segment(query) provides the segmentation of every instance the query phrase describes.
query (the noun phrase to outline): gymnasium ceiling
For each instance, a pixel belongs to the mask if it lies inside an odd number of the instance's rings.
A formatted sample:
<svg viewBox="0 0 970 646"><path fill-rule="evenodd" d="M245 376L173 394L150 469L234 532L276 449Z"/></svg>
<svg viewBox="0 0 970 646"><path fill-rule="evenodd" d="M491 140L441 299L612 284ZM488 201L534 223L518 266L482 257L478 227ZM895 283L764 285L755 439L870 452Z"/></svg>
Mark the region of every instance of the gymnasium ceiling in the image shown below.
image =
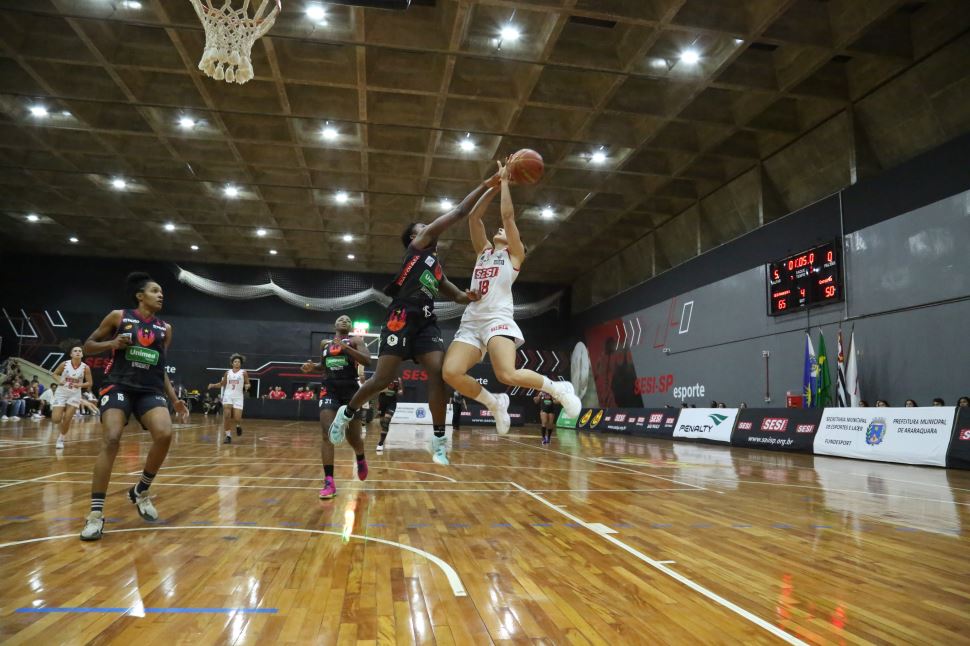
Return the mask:
<svg viewBox="0 0 970 646"><path fill-rule="evenodd" d="M515 189L520 227L532 251L527 280L565 283L663 226L841 113L877 123L880 109L901 109L898 95L872 100L878 89L967 35L967 0L416 0L406 13L324 3L326 19L310 19L306 0L283 0L283 12L272 30L252 50L256 78L243 86L214 81L196 70L205 36L188 0L17 0L0 0L0 239L4 247L22 251L389 272L399 267L399 232L410 219L428 221L441 212L441 199L458 200L494 168L493 160L525 146L540 151L548 166L540 185ZM764 223L766 186L760 186L757 214L727 226L711 211L688 234L667 236L654 246L654 268L700 252L702 239L718 241ZM474 263L464 226L447 234L444 249L450 273L457 278ZM885 151L884 133L873 126L855 150ZM774 211L795 206L782 176ZM510 24L522 34L515 40L496 38ZM235 198L224 195L227 184L239 190ZM810 190L797 201L821 198Z"/></svg>

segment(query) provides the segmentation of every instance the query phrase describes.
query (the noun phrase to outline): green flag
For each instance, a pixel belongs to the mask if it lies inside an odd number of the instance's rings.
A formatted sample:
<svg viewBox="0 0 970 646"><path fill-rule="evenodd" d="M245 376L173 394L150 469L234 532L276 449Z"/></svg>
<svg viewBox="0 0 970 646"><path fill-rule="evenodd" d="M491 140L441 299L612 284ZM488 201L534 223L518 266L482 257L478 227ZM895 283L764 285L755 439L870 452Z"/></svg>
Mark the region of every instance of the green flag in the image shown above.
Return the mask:
<svg viewBox="0 0 970 646"><path fill-rule="evenodd" d="M827 357L824 335L820 329L818 356L817 360L819 376L818 377L818 394L814 405L819 408L830 405L832 400L830 372Z"/></svg>

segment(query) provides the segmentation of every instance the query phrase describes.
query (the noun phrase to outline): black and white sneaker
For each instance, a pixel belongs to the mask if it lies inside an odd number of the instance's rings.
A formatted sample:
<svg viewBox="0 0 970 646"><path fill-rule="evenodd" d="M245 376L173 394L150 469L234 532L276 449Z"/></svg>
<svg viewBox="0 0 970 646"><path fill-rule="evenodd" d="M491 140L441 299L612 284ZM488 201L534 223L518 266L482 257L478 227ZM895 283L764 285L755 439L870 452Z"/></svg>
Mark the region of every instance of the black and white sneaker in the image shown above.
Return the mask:
<svg viewBox="0 0 970 646"><path fill-rule="evenodd" d="M93 541L100 540L102 536L104 521L103 512L97 511L93 511L86 517L86 521L79 538L83 541Z"/></svg>
<svg viewBox="0 0 970 646"><path fill-rule="evenodd" d="M156 521L158 518L158 513L150 499L147 491L140 494L136 492L135 487L131 487L128 491L128 498L135 506L141 518L147 521Z"/></svg>
<svg viewBox="0 0 970 646"><path fill-rule="evenodd" d="M227 434L224 438L224 444L231 444L232 439L231 436L232 435Z"/></svg>

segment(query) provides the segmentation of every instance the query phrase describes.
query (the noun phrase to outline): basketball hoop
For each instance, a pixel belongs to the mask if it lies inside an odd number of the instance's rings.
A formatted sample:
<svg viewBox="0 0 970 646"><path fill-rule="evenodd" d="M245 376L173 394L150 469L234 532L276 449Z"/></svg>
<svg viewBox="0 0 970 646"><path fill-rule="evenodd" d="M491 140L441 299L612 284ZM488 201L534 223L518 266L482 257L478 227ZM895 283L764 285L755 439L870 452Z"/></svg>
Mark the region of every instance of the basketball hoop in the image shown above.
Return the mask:
<svg viewBox="0 0 970 646"><path fill-rule="evenodd" d="M213 7L213 0L190 0L204 28L206 36L205 48L198 67L204 73L213 79L242 84L252 79L254 74L250 56L253 43L271 28L281 8L281 0L242 0L242 8L232 8L233 0L222 0L221 8ZM250 4L254 7L250 17Z"/></svg>

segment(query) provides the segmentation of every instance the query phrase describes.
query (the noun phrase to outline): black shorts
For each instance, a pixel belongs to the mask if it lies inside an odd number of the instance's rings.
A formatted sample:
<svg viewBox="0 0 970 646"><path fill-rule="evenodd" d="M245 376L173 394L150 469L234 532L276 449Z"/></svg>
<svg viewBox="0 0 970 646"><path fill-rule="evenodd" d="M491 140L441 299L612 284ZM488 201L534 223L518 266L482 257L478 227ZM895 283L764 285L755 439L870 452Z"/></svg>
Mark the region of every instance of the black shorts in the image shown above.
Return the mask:
<svg viewBox="0 0 970 646"><path fill-rule="evenodd" d="M379 356L389 355L412 360L421 355L437 351L444 351L442 335L435 316L432 311L428 317L423 309L400 306L390 309L381 331Z"/></svg>
<svg viewBox="0 0 970 646"><path fill-rule="evenodd" d="M551 401L542 401L540 404L540 411L543 413L551 413L549 414L555 413L556 406L555 402Z"/></svg>
<svg viewBox="0 0 970 646"><path fill-rule="evenodd" d="M168 408L168 400L163 394L153 391L139 391L126 389L122 386L109 386L101 390L100 409L102 416L106 410L114 409L123 411L127 423L133 413L140 420L144 414L156 408Z"/></svg>
<svg viewBox="0 0 970 646"><path fill-rule="evenodd" d="M345 381L324 381L320 389L319 406L319 410L338 410L340 406L348 404L359 388L359 382L349 380Z"/></svg>
<svg viewBox="0 0 970 646"><path fill-rule="evenodd" d="M389 396L382 394L378 398L378 413L382 416L386 415L393 416L396 409L397 397L395 396Z"/></svg>

